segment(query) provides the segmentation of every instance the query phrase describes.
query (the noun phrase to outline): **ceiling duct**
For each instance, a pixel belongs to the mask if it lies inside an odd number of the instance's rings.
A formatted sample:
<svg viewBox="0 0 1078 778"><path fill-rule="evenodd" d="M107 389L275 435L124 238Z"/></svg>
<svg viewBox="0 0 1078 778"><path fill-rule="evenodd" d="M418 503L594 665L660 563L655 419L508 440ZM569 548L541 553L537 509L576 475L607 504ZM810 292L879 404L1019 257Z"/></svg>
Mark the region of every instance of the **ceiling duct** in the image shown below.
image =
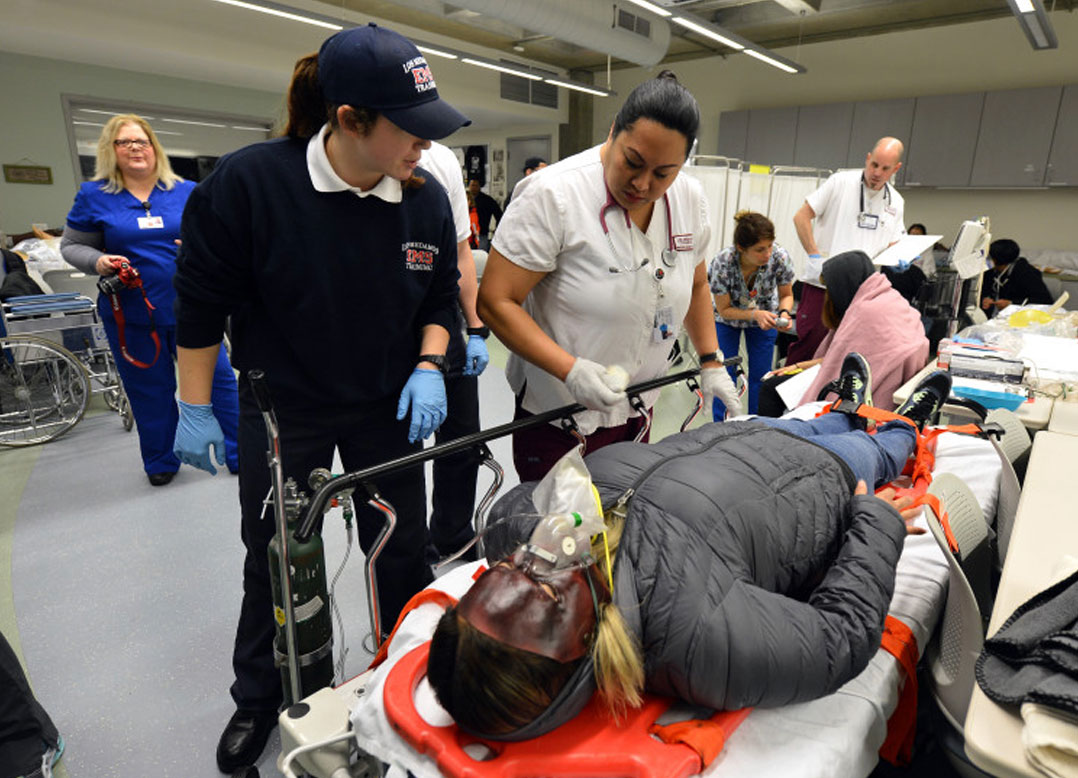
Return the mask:
<svg viewBox="0 0 1078 778"><path fill-rule="evenodd" d="M571 0L452 0L452 5L499 19L522 27L531 32L545 35L646 67L657 64L666 54L670 38L670 29L666 21L630 3Z"/></svg>

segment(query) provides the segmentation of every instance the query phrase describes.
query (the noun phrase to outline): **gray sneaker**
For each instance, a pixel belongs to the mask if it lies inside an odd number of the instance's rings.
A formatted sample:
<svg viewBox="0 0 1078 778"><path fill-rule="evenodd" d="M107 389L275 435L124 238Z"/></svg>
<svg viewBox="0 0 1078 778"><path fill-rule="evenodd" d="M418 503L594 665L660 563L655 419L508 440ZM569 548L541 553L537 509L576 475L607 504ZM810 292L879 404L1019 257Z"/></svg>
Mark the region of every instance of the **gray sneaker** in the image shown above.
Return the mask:
<svg viewBox="0 0 1078 778"><path fill-rule="evenodd" d="M845 357L842 364L838 381L835 391L841 400L857 405L871 405L871 372L868 362L858 352L850 352Z"/></svg>
<svg viewBox="0 0 1078 778"><path fill-rule="evenodd" d="M948 372L941 370L936 370L925 377L917 386L906 401L896 409L896 413L915 422L920 429L937 414L950 395L952 380Z"/></svg>

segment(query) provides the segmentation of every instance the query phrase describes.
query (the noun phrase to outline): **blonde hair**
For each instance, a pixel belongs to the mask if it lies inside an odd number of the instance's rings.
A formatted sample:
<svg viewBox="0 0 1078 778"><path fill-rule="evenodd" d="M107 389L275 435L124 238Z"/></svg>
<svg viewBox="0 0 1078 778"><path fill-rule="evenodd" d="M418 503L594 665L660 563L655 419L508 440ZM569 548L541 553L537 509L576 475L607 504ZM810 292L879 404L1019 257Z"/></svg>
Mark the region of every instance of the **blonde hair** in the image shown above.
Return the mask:
<svg viewBox="0 0 1078 778"><path fill-rule="evenodd" d="M124 190L125 186L122 173L118 168L114 142L122 128L127 125L135 125L141 128L146 135L154 151L155 159L155 173L157 184L167 191L184 179L174 173L167 157L153 130L146 120L136 114L122 114L111 117L104 127L98 140L94 179L105 181L103 190L110 193L118 193Z"/></svg>
<svg viewBox="0 0 1078 778"><path fill-rule="evenodd" d="M613 718L618 721L627 709L639 707L642 703L642 695L645 679L640 647L636 638L629 630L619 608L609 601L603 605L599 614L598 630L593 647L593 665L596 684L602 698ZM612 577L612 562L620 542L624 527L624 515L609 511L606 516L607 528L606 537L596 536L592 544L592 555L600 561L599 568Z"/></svg>

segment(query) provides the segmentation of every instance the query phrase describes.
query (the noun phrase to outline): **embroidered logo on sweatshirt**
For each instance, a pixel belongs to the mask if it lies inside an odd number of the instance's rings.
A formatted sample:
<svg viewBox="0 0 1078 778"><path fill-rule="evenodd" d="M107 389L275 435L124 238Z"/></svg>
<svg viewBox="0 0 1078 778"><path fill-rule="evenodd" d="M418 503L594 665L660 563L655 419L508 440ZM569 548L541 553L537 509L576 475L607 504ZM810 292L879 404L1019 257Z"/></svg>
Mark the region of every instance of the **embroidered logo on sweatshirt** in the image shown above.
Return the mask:
<svg viewBox="0 0 1078 778"><path fill-rule="evenodd" d="M432 271L434 260L439 251L438 247L432 244L420 242L410 242L402 244L402 252L406 269L421 271Z"/></svg>

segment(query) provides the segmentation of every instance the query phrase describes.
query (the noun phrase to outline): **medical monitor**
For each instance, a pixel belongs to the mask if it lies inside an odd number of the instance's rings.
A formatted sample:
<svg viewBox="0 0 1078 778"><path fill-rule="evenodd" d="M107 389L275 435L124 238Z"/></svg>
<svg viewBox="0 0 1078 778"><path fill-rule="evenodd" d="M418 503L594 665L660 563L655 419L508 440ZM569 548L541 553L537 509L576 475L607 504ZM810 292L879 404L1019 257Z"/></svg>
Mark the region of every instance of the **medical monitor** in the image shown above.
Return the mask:
<svg viewBox="0 0 1078 778"><path fill-rule="evenodd" d="M969 220L963 222L949 253L947 262L963 280L973 278L985 270L991 236L989 232L987 216L975 221Z"/></svg>

